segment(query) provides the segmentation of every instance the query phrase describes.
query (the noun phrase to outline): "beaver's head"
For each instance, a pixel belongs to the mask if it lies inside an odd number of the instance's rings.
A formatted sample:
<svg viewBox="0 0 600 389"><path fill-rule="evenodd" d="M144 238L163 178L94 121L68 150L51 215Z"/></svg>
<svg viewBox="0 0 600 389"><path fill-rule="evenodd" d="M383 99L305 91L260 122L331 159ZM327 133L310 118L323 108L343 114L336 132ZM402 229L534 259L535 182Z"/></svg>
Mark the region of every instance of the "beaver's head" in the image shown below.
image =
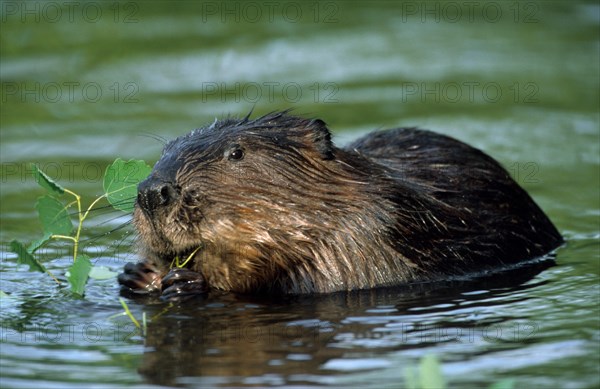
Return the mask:
<svg viewBox="0 0 600 389"><path fill-rule="evenodd" d="M310 263L302 263L303 258L311 257L314 242L333 228L332 220L342 220L341 214L361 205L348 202L348 183L358 184L353 176L343 174L345 167L335 156L342 151L332 145L330 133L322 121L295 117L282 113L273 113L255 120L243 119L225 119L196 130L169 143L147 179L140 184L134 219L140 237L143 254L161 264L170 264L175 257L184 258L197 249L191 268L202 273L212 287L230 290L248 290L269 280L276 282L282 274L294 269L297 278L303 278L301 272L311 272Z"/></svg>

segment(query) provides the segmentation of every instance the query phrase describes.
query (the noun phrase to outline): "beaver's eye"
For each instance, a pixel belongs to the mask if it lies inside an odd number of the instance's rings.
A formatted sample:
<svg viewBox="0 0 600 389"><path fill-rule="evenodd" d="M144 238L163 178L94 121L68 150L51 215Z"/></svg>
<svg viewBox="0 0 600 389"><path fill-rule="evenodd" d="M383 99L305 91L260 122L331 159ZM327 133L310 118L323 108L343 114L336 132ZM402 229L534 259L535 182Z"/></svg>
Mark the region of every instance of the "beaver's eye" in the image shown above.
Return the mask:
<svg viewBox="0 0 600 389"><path fill-rule="evenodd" d="M229 157L230 160L241 160L244 156L244 152L242 149L236 148L230 152Z"/></svg>

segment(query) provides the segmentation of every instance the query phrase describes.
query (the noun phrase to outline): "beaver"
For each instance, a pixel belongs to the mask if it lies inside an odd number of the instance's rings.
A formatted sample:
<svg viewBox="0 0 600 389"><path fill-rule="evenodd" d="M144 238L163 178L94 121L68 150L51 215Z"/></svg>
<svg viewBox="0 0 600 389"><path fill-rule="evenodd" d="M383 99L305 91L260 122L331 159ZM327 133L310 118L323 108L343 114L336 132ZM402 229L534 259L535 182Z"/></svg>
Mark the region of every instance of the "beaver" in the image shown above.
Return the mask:
<svg viewBox="0 0 600 389"><path fill-rule="evenodd" d="M168 297L203 293L210 289L243 293L308 294L371 288L479 274L510 266L545 255L562 244L562 237L546 215L498 162L483 152L451 137L416 128L399 128L371 133L342 148L334 146L328 127L323 120L294 116L287 110L252 119L249 115L240 119L229 117L195 130L168 143L148 178L139 185L133 220L138 233L142 263L127 265L118 279L124 291L141 294L158 293ZM185 267L171 269L174 258L189 259Z"/></svg>

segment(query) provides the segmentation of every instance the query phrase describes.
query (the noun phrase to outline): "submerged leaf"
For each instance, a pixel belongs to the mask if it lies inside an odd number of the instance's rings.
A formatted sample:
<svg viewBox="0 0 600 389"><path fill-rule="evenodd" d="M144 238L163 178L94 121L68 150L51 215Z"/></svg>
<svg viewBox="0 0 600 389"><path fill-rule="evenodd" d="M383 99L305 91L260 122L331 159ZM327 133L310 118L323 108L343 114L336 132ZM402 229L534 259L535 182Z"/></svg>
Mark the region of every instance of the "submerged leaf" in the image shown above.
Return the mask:
<svg viewBox="0 0 600 389"><path fill-rule="evenodd" d="M68 280L71 287L71 291L76 294L83 296L85 288L85 285L88 279L90 271L92 267L90 260L86 255L80 254L69 270Z"/></svg>
<svg viewBox="0 0 600 389"><path fill-rule="evenodd" d="M36 259L35 259L19 241L13 240L10 244L10 248L12 252L16 253L18 257L18 264L24 264L29 265L29 271L47 272L46 268Z"/></svg>
<svg viewBox="0 0 600 389"><path fill-rule="evenodd" d="M32 174L37 183L41 186L47 190L52 194L57 196L64 194L64 188L55 182L35 165L36 164L31 164Z"/></svg>
<svg viewBox="0 0 600 389"><path fill-rule="evenodd" d="M36 208L39 214L39 218L42 224L44 232L47 234L58 235L70 235L73 230L73 224L64 205L56 199L50 196L44 196L39 198L36 204Z"/></svg>
<svg viewBox="0 0 600 389"><path fill-rule="evenodd" d="M93 266L89 274L89 277L98 280L102 280L106 279L115 278L118 274L117 272L113 272L108 268L104 266Z"/></svg>
<svg viewBox="0 0 600 389"><path fill-rule="evenodd" d="M112 206L117 209L126 212L132 212L134 208L135 200L137 196L137 185L149 175L151 171L151 167L147 165L144 161L138 160L130 160L126 162L119 158L114 161L107 169L105 173L103 185L107 199Z"/></svg>
<svg viewBox="0 0 600 389"><path fill-rule="evenodd" d="M407 389L418 389L418 377L417 373L416 368L412 367L408 367L404 369L405 375L405 384Z"/></svg>
<svg viewBox="0 0 600 389"><path fill-rule="evenodd" d="M421 386L424 389L436 388L437 389L442 389L446 387L442 374L441 367L440 363L435 355L425 355L421 360L419 366L419 371Z"/></svg>
<svg viewBox="0 0 600 389"><path fill-rule="evenodd" d="M490 388L488 389L513 389L515 380L510 378L506 379L504 379L497 382L488 387Z"/></svg>

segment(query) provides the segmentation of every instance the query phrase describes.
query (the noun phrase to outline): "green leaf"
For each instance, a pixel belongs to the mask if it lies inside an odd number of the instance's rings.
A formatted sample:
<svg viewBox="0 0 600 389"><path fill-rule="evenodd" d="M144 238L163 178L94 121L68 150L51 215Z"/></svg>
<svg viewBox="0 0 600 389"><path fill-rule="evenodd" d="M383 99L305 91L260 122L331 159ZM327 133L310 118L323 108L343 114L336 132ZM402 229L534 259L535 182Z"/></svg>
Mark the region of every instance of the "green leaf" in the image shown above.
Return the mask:
<svg viewBox="0 0 600 389"><path fill-rule="evenodd" d="M89 277L98 280L102 280L106 279L115 278L118 274L117 272L113 272L108 268L104 266L93 266L89 274Z"/></svg>
<svg viewBox="0 0 600 389"><path fill-rule="evenodd" d="M441 389L445 388L444 380L442 375L441 366L436 356L434 355L425 355L421 360L419 366L420 380L421 384L421 388L426 389L433 388L437 389Z"/></svg>
<svg viewBox="0 0 600 389"><path fill-rule="evenodd" d="M42 246L50 240L51 240L51 233L45 233L43 237L32 242L27 249L28 252L32 254L36 251Z"/></svg>
<svg viewBox="0 0 600 389"><path fill-rule="evenodd" d="M489 386L489 389L513 389L515 380L510 378L506 379L504 379L497 382Z"/></svg>
<svg viewBox="0 0 600 389"><path fill-rule="evenodd" d="M63 187L56 183L35 165L35 164L31 164L32 174L37 183L41 186L47 190L52 194L56 196L62 195L65 191Z"/></svg>
<svg viewBox="0 0 600 389"><path fill-rule="evenodd" d="M47 272L46 268L36 259L35 259L19 241L13 240L10 244L10 248L12 252L16 253L18 257L18 264L24 264L29 265L29 271Z"/></svg>
<svg viewBox="0 0 600 389"><path fill-rule="evenodd" d="M0 291L0 299L3 298L10 298L12 297L1 290Z"/></svg>
<svg viewBox="0 0 600 389"><path fill-rule="evenodd" d="M152 168L141 160L130 160L126 162L119 158L114 161L107 169L105 173L103 185L109 203L116 209L126 212L132 212L134 208L135 200L137 196L137 186L142 181L150 174Z"/></svg>
<svg viewBox="0 0 600 389"><path fill-rule="evenodd" d="M83 296L86 283L88 279L90 271L92 267L90 260L86 255L80 254L69 270L68 280L71 287L71 291L76 294Z"/></svg>
<svg viewBox="0 0 600 389"><path fill-rule="evenodd" d="M39 218L42 224L44 232L47 234L49 233L55 235L70 235L73 230L73 224L64 205L56 199L50 196L44 196L39 198L36 204L36 208L39 214Z"/></svg>

